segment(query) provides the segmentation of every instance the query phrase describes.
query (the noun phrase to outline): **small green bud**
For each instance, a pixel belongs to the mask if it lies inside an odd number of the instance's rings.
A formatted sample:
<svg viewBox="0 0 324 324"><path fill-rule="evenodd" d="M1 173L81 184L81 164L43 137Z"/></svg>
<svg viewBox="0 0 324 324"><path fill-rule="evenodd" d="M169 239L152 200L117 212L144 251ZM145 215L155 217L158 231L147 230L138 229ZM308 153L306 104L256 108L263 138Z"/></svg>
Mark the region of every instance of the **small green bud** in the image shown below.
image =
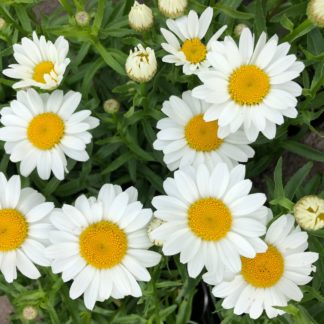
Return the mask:
<svg viewBox="0 0 324 324"><path fill-rule="evenodd" d="M236 25L236 26L234 30L235 35L239 37L241 34L243 30L244 29L248 27L244 24L243 23Z"/></svg>
<svg viewBox="0 0 324 324"><path fill-rule="evenodd" d="M89 25L90 18L89 14L85 11L79 11L81 12L77 12L75 16L76 23L81 27L84 27Z"/></svg>
<svg viewBox="0 0 324 324"><path fill-rule="evenodd" d="M104 111L109 114L113 114L118 112L120 108L120 104L117 100L112 98L105 101L103 107Z"/></svg>
<svg viewBox="0 0 324 324"><path fill-rule="evenodd" d="M33 320L37 317L38 313L36 308L32 306L26 306L23 310L22 314L24 319L27 320Z"/></svg>
<svg viewBox="0 0 324 324"><path fill-rule="evenodd" d="M5 28L7 24L6 21L2 18L0 16L0 30L6 29Z"/></svg>

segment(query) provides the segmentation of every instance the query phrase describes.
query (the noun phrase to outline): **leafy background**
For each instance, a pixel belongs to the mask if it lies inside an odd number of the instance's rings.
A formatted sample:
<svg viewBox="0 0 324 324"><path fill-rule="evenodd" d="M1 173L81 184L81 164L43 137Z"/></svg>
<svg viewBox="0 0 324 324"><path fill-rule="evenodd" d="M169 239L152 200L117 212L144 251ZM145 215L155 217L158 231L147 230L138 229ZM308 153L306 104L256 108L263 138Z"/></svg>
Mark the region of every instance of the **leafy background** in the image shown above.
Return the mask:
<svg viewBox="0 0 324 324"><path fill-rule="evenodd" d="M61 87L66 91L70 89L81 92L83 96L81 108L91 109L101 121L101 125L94 131L93 143L87 147L91 159L83 164L69 161L68 168L70 172L62 183L54 178L42 182L35 173L28 178L23 178L23 183L37 189L58 206L65 202L71 204L80 193L95 195L102 184L112 182L126 187L133 185L139 189L141 201L148 207L153 196L162 192L163 179L170 175L162 160L162 153L153 150L152 144L156 136L155 124L162 116L160 109L163 101L171 95L178 95L200 83L196 77L182 75L181 69L161 62L164 53L160 45L163 40L158 28L165 26L165 18L157 10L157 1L145 1L153 9L155 20L154 29L141 35L128 27L127 15L134 0L62 0L58 1L22 0L2 0L0 6L0 17L6 20L7 25L0 33L0 70L13 63L12 46L24 36L30 37L33 30L52 40L63 34L70 43L70 64ZM235 26L240 23L247 25L258 35L264 30L270 35L278 33L281 42L288 41L292 44L291 52L304 61L307 67L298 81L304 88L303 95L299 99L299 116L295 119L286 119L285 124L278 128L276 137L272 142L260 136L254 146L257 156L247 164L247 174L254 182L254 190L265 192L275 216L292 211L294 203L303 195L318 194L324 199L324 158L323 123L320 118L324 110L324 43L323 32L308 20L306 14L307 1L255 0L251 1L233 0L191 0L188 7L201 13L207 5L214 7L214 18L209 31L210 35L223 25L228 24L226 34L233 35ZM40 314L35 322L52 323L215 323L269 323L265 316L254 322L246 316L237 317L230 311L224 311L201 280L189 279L185 268L176 257L164 258L160 264L151 270L153 281L142 285L143 297L138 299L109 300L104 303L98 303L93 312L86 310L81 300L71 301L68 296L69 283L64 285L59 276L53 275L49 269L42 269L43 277L36 282L21 277L9 286L0 274L0 295L5 295L10 301L12 308L11 323L25 323L21 312L26 305L35 306ZM291 303L286 309L287 315L274 319L271 323L323 323L324 309L323 285L324 267L323 239L324 230L309 233L310 249L321 254L314 280L307 286L303 287L304 297L301 303ZM129 50L140 42L156 50L159 68L155 78L147 84L137 84L129 80L125 73L124 66ZM13 81L0 76L0 105L4 106L15 97L15 91L11 89ZM18 173L17 165L10 162L1 145L0 170L9 176ZM103 101L113 97L121 102L121 110L116 114L107 114L103 109ZM85 10L92 16L89 27L79 27L74 19L75 12Z"/></svg>

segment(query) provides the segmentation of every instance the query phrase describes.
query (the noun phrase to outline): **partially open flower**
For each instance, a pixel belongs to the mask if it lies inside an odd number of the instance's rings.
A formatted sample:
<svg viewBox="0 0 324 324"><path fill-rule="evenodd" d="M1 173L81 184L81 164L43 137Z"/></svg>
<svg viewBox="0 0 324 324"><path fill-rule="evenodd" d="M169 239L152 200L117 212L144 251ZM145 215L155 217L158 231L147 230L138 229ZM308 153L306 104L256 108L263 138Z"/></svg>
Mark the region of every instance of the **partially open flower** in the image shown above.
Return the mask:
<svg viewBox="0 0 324 324"><path fill-rule="evenodd" d="M311 196L306 196L302 198L295 204L294 209L294 215L298 223L303 229L310 230L316 230L324 228L324 200L314 195L309 195Z"/></svg>
<svg viewBox="0 0 324 324"><path fill-rule="evenodd" d="M187 0L159 0L158 3L158 7L161 13L165 16L171 18L176 18L182 16L187 8L188 2Z"/></svg>
<svg viewBox="0 0 324 324"><path fill-rule="evenodd" d="M154 19L153 16L152 10L147 6L145 4L138 1L135 1L129 13L128 18L129 23L130 27L136 31L142 32L148 30L152 27Z"/></svg>
<svg viewBox="0 0 324 324"><path fill-rule="evenodd" d="M324 4L323 0L310 0L307 7L307 14L309 19L316 25L320 27L324 27Z"/></svg>
<svg viewBox="0 0 324 324"><path fill-rule="evenodd" d="M150 81L154 76L157 70L157 63L154 50L149 47L145 48L140 44L135 47L133 51L131 50L128 58L127 59L125 68L129 78L137 82L141 82L141 83Z"/></svg>

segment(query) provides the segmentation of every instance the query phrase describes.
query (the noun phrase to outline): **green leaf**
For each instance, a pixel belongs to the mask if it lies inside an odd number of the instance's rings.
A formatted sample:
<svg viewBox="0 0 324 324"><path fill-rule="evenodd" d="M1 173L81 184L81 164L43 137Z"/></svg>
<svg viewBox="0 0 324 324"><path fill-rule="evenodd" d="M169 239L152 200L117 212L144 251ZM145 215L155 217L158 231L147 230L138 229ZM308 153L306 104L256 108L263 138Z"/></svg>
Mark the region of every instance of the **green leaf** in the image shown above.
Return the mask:
<svg viewBox="0 0 324 324"><path fill-rule="evenodd" d="M92 30L94 35L98 35L103 19L105 11L105 8L106 0L98 0L98 6L95 17L92 27Z"/></svg>
<svg viewBox="0 0 324 324"><path fill-rule="evenodd" d="M290 33L285 37L284 36L283 41L286 41L291 43L295 41L297 39L303 36L313 29L315 28L315 27L311 21L307 19L305 21L298 26Z"/></svg>
<svg viewBox="0 0 324 324"><path fill-rule="evenodd" d="M307 159L320 162L324 162L324 153L314 149L304 144L299 143L291 140L292 141L287 141L282 143L282 147L291 152L301 156Z"/></svg>
<svg viewBox="0 0 324 324"><path fill-rule="evenodd" d="M101 174L107 174L116 170L125 164L131 157L132 156L131 153L128 152L121 155L107 166L104 170L102 170Z"/></svg>
<svg viewBox="0 0 324 324"><path fill-rule="evenodd" d="M255 24L254 22L255 27L255 31L257 35L260 35L263 31L265 32L267 31L266 22L263 5L263 0L256 0L255 7Z"/></svg>
<svg viewBox="0 0 324 324"><path fill-rule="evenodd" d="M237 10L230 7L226 6L222 4L218 4L214 7L217 11L221 12L227 16L231 17L232 18L243 20L247 20L255 18L255 15L252 13L248 13L240 11Z"/></svg>
<svg viewBox="0 0 324 324"><path fill-rule="evenodd" d="M286 195L287 198L292 199L294 198L295 194L305 179L307 177L313 166L313 164L314 163L308 162L293 175L287 183L285 187L285 191Z"/></svg>
<svg viewBox="0 0 324 324"><path fill-rule="evenodd" d="M282 159L281 157L278 161L274 171L274 182L275 186L274 191L274 197L277 198L281 198L285 196L283 184L282 173Z"/></svg>
<svg viewBox="0 0 324 324"><path fill-rule="evenodd" d="M28 17L28 13L23 5L17 5L15 8L17 16L23 28L26 32L30 33L32 32L32 28L30 18Z"/></svg>
<svg viewBox="0 0 324 324"><path fill-rule="evenodd" d="M105 63L118 73L121 75L126 75L125 67L121 65L105 47L99 42L94 42L94 46L105 62Z"/></svg>

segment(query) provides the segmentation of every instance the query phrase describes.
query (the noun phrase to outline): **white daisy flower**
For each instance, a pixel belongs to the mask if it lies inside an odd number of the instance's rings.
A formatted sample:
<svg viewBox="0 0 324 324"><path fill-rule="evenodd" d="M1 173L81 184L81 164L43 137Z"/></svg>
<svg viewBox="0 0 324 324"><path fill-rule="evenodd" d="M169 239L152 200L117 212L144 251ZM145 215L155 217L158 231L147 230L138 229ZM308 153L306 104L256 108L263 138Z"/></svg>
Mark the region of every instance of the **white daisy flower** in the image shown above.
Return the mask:
<svg viewBox="0 0 324 324"><path fill-rule="evenodd" d="M29 176L36 167L40 178L46 180L50 178L51 170L57 179L63 180L66 169L67 163L65 155L77 161L87 161L89 157L85 149L87 144L91 142L92 135L88 131L98 125L99 120L91 116L91 110L84 110L74 113L81 100L81 93L70 91L64 95L62 91L57 90L50 94L38 94L34 89L29 89L28 91L17 91L17 99L11 102L10 107L6 107L1 110L1 123L5 126L0 129L0 140L5 141L5 152L10 155L11 162L21 162L20 167L20 171L23 176Z"/></svg>
<svg viewBox="0 0 324 324"><path fill-rule="evenodd" d="M148 47L144 48L140 43L132 50L131 50L129 55L126 61L125 68L128 75L130 79L137 82L142 83L150 81L155 75L157 70L157 63L154 50Z"/></svg>
<svg viewBox="0 0 324 324"><path fill-rule="evenodd" d="M158 253L147 250L152 244L148 237L146 226L150 222L152 215L151 209L143 209L141 203L137 199L137 190L132 187L123 192L120 186L108 184L101 188L97 199L93 197L88 199L83 195L77 198L74 206L66 205L52 213L51 220L57 230L50 233L50 237L52 244L47 250L49 257L53 259L52 268L54 273L62 273L63 282L73 280L70 290L70 298L75 299L84 294L84 301L87 308L92 309L97 301L103 301L111 297L118 299L130 295L137 297L143 295L137 281L149 281L151 277L146 267L152 267L159 263L161 257Z"/></svg>
<svg viewBox="0 0 324 324"><path fill-rule="evenodd" d="M296 55L287 55L290 48L289 43L278 44L278 38L276 34L266 42L266 34L262 33L255 47L254 44L254 37L248 28L242 31L238 47L232 37L225 37L224 42L213 42L213 51L206 56L213 68L208 71L201 71L198 76L204 84L193 89L193 96L212 104L204 116L205 121L217 120L220 126L218 136L223 137L235 132L242 126L247 136L251 141L255 141L260 131L269 139L275 138L276 124L281 125L284 121L283 115L294 119L297 115L297 101L296 97L301 95L302 90L300 86L292 80L299 76L304 67L303 62L296 62Z"/></svg>
<svg viewBox="0 0 324 324"><path fill-rule="evenodd" d="M18 64L11 64L8 69L3 70L3 74L14 79L19 79L21 80L13 85L14 89L34 86L46 90L50 90L56 88L61 82L66 68L70 62L70 59L66 57L69 49L69 44L62 35L56 40L54 44L50 41L47 41L43 35L39 39L35 31L33 33L33 40L25 37L21 39L21 44L15 44L13 47L15 60L16 60Z"/></svg>
<svg viewBox="0 0 324 324"><path fill-rule="evenodd" d="M154 197L152 204L157 209L154 216L166 222L151 233L152 239L164 241L162 249L165 255L174 255L180 252L180 261L184 264L188 263L189 277L197 277L204 267L209 271L215 271L220 282L223 278L225 270L235 273L241 270L241 261L240 256L255 257L257 252L264 252L268 246L258 237L266 233L266 224L270 216L269 209L262 205L266 200L265 195L260 193L249 194L253 183L249 180L245 180L245 167L241 164L230 170L225 163L219 163L210 172L204 164L199 165L198 168L189 167L175 172L174 177L166 179L163 186L167 195Z"/></svg>
<svg viewBox="0 0 324 324"><path fill-rule="evenodd" d="M4 276L5 280L10 283L14 281L17 277L17 269L25 276L31 279L36 279L40 277L40 273L34 264L45 266L49 266L50 262L45 255L45 244L47 243L48 235L52 227L48 220L48 216L54 208L54 204L50 202L45 202L45 198L35 190L28 187L21 189L21 184L20 177L16 175L7 180L4 174L0 172L0 271Z"/></svg>
<svg viewBox="0 0 324 324"><path fill-rule="evenodd" d="M213 15L213 9L209 7L201 14L199 19L196 12L192 10L190 11L188 16L184 16L175 20L169 19L165 22L170 30L161 28L162 33L167 42L161 44L164 50L170 54L163 57L162 62L171 63L177 66L183 66L183 73L189 75L195 73L201 69L207 68L211 65L208 59L208 54L211 50L211 44L219 38L227 27L225 26L218 30L206 44L202 40L205 36L211 23Z"/></svg>
<svg viewBox="0 0 324 324"><path fill-rule="evenodd" d="M158 7L161 13L167 17L174 18L176 18L183 15L186 9L188 4L188 0L158 0Z"/></svg>
<svg viewBox="0 0 324 324"><path fill-rule="evenodd" d="M193 98L190 90L182 94L182 99L172 95L169 100L164 102L162 110L168 117L160 120L157 124L157 128L161 130L157 133L157 140L153 143L155 150L162 150L164 154L164 160L170 170L173 171L178 168L190 165L196 165L204 163L211 167L220 162L224 162L231 168L239 162L247 162L248 158L254 157L254 150L248 144L249 142L242 131L238 131L234 134L230 134L223 139L217 137L218 125L217 121L205 122L203 118L204 113L209 109L210 105L201 100Z"/></svg>
<svg viewBox="0 0 324 324"><path fill-rule="evenodd" d="M268 230L265 239L269 249L264 253L259 253L252 259L242 257L242 268L240 273L236 274L232 280L220 283L214 287L212 292L216 297L225 298L222 304L222 308L229 309L234 308L234 313L238 315L246 313L253 319L259 318L264 309L269 319L285 313L274 306L287 306L289 300L301 301L303 294L298 285L304 285L310 282L313 278L308 275L316 268L311 264L318 259L318 254L311 252L304 252L308 246L307 240L308 236L306 232L302 232L298 226L294 228L294 217L291 215L283 215L272 224ZM212 273L206 273L203 277L206 282L210 284L216 284L216 276Z"/></svg>

